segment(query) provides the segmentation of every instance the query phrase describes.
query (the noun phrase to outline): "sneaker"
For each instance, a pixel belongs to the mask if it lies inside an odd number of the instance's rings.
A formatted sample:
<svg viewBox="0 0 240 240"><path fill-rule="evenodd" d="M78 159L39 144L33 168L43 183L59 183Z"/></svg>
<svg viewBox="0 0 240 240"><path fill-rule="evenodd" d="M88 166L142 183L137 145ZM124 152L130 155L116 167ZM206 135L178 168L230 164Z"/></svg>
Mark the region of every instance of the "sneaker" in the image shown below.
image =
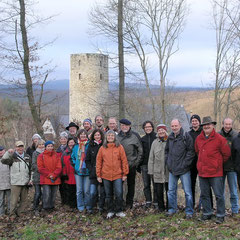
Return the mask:
<svg viewBox="0 0 240 240"><path fill-rule="evenodd" d="M113 212L109 212L107 215L107 219L109 219L113 217L114 215L114 213Z"/></svg>
<svg viewBox="0 0 240 240"><path fill-rule="evenodd" d="M224 217L217 217L215 223L218 224L222 224L224 221Z"/></svg>
<svg viewBox="0 0 240 240"><path fill-rule="evenodd" d="M116 216L119 217L125 217L126 215L126 214L122 212L120 212L116 213Z"/></svg>

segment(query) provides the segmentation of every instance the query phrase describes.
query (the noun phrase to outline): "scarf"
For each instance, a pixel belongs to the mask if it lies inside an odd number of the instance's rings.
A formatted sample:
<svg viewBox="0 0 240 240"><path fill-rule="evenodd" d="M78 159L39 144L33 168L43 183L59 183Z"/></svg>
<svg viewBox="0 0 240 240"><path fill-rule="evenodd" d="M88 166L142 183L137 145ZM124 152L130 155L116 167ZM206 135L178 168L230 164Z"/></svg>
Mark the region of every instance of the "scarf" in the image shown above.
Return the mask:
<svg viewBox="0 0 240 240"><path fill-rule="evenodd" d="M94 141L95 143L99 145L100 144L102 143L102 140L96 141L95 139Z"/></svg>
<svg viewBox="0 0 240 240"><path fill-rule="evenodd" d="M79 143L78 154L78 158L80 162L79 172L80 170L80 173L83 165L84 160L85 162L85 144L87 143L88 139L82 139L84 140L80 140Z"/></svg>
<svg viewBox="0 0 240 240"><path fill-rule="evenodd" d="M38 148L35 150L39 153L43 153L45 149L44 148L42 149Z"/></svg>

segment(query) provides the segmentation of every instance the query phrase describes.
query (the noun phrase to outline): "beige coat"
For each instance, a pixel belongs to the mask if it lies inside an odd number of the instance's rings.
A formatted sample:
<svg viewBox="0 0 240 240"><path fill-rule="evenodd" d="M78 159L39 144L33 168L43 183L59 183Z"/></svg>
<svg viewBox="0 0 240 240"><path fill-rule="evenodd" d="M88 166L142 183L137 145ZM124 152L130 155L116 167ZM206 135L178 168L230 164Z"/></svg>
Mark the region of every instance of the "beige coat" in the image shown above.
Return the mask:
<svg viewBox="0 0 240 240"><path fill-rule="evenodd" d="M10 181L10 167L7 165L1 163L1 156L0 158L0 191L3 190L7 190L11 188Z"/></svg>
<svg viewBox="0 0 240 240"><path fill-rule="evenodd" d="M153 141L150 152L148 164L148 174L153 175L154 182L157 183L163 183L168 182L169 174L169 173L166 166L165 165L165 151L166 141L163 142L158 138Z"/></svg>

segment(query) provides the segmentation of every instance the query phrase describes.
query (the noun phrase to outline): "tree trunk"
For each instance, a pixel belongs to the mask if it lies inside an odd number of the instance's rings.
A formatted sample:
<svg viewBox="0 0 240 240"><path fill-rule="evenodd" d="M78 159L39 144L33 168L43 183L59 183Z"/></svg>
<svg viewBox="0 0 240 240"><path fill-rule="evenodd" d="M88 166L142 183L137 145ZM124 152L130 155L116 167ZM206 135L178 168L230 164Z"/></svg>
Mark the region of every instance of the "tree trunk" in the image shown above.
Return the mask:
<svg viewBox="0 0 240 240"><path fill-rule="evenodd" d="M125 87L124 61L123 41L123 0L118 0L118 49L119 67L119 119L124 118L125 116Z"/></svg>
<svg viewBox="0 0 240 240"><path fill-rule="evenodd" d="M24 74L26 81L26 86L28 101L30 110L32 115L33 121L37 131L41 136L43 133L40 117L37 113L37 108L36 108L34 96L33 91L33 87L32 80L30 72L29 63L30 59L29 58L29 50L27 32L26 27L26 23L25 16L26 18L25 7L25 1L23 0L19 0L20 8L20 25L22 40L24 55L22 61Z"/></svg>

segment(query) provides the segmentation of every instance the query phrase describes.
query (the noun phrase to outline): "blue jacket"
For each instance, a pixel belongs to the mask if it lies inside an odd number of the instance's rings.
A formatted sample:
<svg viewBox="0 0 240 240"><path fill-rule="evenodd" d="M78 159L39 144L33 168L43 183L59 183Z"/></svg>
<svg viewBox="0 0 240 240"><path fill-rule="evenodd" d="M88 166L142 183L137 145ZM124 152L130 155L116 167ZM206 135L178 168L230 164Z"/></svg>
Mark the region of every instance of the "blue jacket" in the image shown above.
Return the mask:
<svg viewBox="0 0 240 240"><path fill-rule="evenodd" d="M89 170L87 169L85 160L84 158L83 164L81 170L80 167L80 159L78 157L78 152L79 146L80 145L76 144L73 149L72 151L71 158L71 163L75 170L75 174L82 176L88 176L89 174ZM85 146L85 159L86 157L87 151L89 143L89 141L88 141Z"/></svg>

